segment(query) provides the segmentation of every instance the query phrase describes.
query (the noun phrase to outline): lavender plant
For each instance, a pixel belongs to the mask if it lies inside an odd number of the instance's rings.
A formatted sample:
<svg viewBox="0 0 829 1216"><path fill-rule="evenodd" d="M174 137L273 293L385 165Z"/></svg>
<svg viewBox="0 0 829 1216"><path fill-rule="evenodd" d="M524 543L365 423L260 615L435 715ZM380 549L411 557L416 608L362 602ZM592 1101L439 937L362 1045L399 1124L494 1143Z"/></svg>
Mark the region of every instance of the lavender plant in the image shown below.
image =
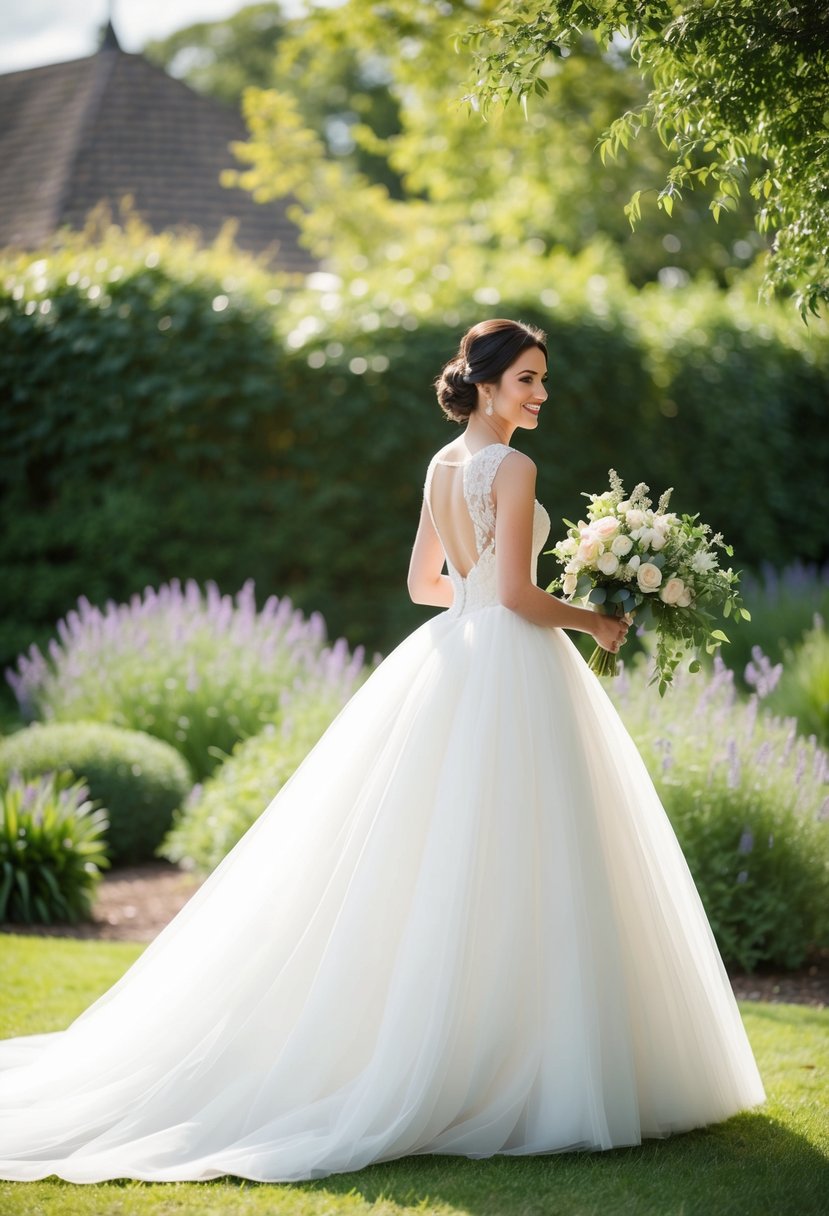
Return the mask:
<svg viewBox="0 0 829 1216"><path fill-rule="evenodd" d="M287 598L270 597L257 612L253 580L248 580L234 599L209 581L203 594L196 582L174 580L156 590L149 588L126 604L107 603L102 611L83 597L57 626L57 637L50 640L46 656L34 646L6 674L25 718L64 721L80 719L111 723L147 732L175 746L188 761L197 779L205 778L239 741L283 720L305 702L318 700L337 711L352 693L364 674L363 649L351 653L343 639L328 646L324 621L317 612L305 618Z"/></svg>
<svg viewBox="0 0 829 1216"><path fill-rule="evenodd" d="M814 734L824 746L829 746L829 635L820 616L816 614L812 627L795 646L786 648L784 670L779 684L772 694L771 704L775 712L795 717L803 734Z"/></svg>
<svg viewBox="0 0 829 1216"><path fill-rule="evenodd" d="M174 818L173 826L158 851L169 860L182 864L184 868L208 873L216 867L267 807L279 790L288 780L325 729L332 716L316 705L298 719L285 723L281 729L269 725L258 735L237 744L232 755L203 783L195 786L180 811Z"/></svg>
<svg viewBox="0 0 829 1216"><path fill-rule="evenodd" d="M49 924L55 921L76 921L90 916L92 898L102 869L108 865L104 841L107 819L106 811L95 808L85 784L64 775L50 774L26 781L15 772L0 792L0 922Z"/></svg>
<svg viewBox="0 0 829 1216"><path fill-rule="evenodd" d="M661 703L659 715L653 715L644 664L633 664L612 687L613 698L643 755L683 848L725 960L750 971L764 962L793 968L802 962L813 947L825 945L829 937L829 757L814 738L798 737L795 720L776 717L763 708L779 680L783 669L757 650L745 676L752 690L747 699L739 697L733 673L716 657L713 669L696 676L677 675L673 696Z"/></svg>
<svg viewBox="0 0 829 1216"><path fill-rule="evenodd" d="M765 563L758 574L744 573L741 577L742 595L751 613L751 621L742 629L731 633L727 659L739 682L743 684L743 672L750 661L752 648L759 647L774 663L782 659L787 651L795 648L813 626L816 615L824 621L829 620L829 564L820 565L796 561L781 569Z"/></svg>

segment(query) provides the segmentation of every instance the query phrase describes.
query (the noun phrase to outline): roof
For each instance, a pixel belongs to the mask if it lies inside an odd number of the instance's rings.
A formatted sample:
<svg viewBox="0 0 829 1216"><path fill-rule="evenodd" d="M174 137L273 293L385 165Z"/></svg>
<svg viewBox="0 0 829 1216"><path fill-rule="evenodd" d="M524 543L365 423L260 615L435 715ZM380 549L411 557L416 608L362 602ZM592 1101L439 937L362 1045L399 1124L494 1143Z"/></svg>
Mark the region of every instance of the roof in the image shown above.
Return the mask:
<svg viewBox="0 0 829 1216"><path fill-rule="evenodd" d="M236 244L252 252L274 251L274 264L284 269L306 271L316 267L309 253L298 245L296 228L286 217L284 204L258 204L248 192L220 185L222 169L239 167L229 145L248 136L241 115L211 98L202 96L139 56L121 51L110 25L98 52L87 58L0 75L0 246L38 247L62 225L82 228L92 207L105 200L116 210L125 196L131 196L134 209L154 232L181 226L198 228L205 240L212 241L228 218L237 219Z"/></svg>

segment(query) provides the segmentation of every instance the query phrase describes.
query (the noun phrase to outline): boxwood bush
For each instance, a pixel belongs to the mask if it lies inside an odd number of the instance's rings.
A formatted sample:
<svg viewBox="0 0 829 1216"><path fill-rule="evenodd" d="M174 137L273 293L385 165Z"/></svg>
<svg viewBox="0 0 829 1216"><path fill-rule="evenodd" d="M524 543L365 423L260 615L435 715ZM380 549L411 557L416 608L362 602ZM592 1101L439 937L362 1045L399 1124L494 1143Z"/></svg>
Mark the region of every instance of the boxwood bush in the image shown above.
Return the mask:
<svg viewBox="0 0 829 1216"><path fill-rule="evenodd" d="M113 864L123 865L150 860L171 822L173 813L192 788L192 776L184 759L169 745L142 732L91 722L36 724L12 734L0 741L0 783L7 782L14 771L27 779L50 773L70 773L87 784L90 796L101 803L108 813L107 850Z"/></svg>
<svg viewBox="0 0 829 1216"><path fill-rule="evenodd" d="M50 924L56 921L74 922L90 917L93 897L103 868L108 865L104 836L107 826L107 811L95 807L83 782L73 780L65 774L52 774L28 780L13 772L0 790L0 922Z"/></svg>

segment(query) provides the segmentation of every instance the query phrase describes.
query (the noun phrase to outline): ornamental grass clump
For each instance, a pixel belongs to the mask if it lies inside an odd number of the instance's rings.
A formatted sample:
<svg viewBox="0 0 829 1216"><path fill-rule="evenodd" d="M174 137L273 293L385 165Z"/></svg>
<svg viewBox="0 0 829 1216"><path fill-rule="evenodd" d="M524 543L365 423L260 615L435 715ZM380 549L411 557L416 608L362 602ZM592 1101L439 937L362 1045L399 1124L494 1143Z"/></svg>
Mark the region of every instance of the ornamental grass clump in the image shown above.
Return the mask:
<svg viewBox="0 0 829 1216"><path fill-rule="evenodd" d="M679 672L672 690L655 715L644 664L634 664L612 685L612 695L646 762L683 849L725 961L749 971L764 963L793 968L801 964L813 949L829 944L829 756L814 739L798 736L795 720L776 717L762 707L780 679L783 665L773 665L758 651L745 675L753 690L748 698L739 697L733 674L718 657L712 670L692 677Z"/></svg>
<svg viewBox="0 0 829 1216"><path fill-rule="evenodd" d="M0 922L50 924L56 921L76 922L90 917L93 896L103 868L108 865L104 840L108 814L89 799L89 790L82 781L74 781L65 775L50 774L27 781L15 772L0 791Z"/></svg>
<svg viewBox="0 0 829 1216"><path fill-rule="evenodd" d="M148 588L125 604L108 603L102 611L83 598L59 625L45 657L36 646L18 658L16 668L6 673L25 718L61 721L96 720L147 732L175 747L188 761L197 779L204 779L232 750L236 742L296 714L307 701L324 703L332 716L352 694L365 672L361 647L351 653L342 639L328 646L324 619L316 612L305 618L288 599L271 596L257 612L252 579L232 598L208 581L204 593L194 581L173 580L157 589Z"/></svg>

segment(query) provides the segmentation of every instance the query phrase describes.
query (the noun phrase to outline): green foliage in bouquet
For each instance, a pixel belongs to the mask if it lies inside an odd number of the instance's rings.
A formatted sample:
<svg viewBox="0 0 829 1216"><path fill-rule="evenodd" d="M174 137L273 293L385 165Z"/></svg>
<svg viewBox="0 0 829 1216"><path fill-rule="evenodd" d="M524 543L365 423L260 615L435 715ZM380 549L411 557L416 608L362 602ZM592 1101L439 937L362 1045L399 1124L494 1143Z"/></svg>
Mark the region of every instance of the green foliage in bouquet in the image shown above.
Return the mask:
<svg viewBox="0 0 829 1216"><path fill-rule="evenodd" d="M569 534L551 551L565 569L562 577L551 584L548 591L562 591L566 598L592 605L597 611L633 619L641 630L656 632L655 667L652 679L664 696L686 651L694 654L689 670L700 671L700 652L711 654L729 637L717 626L715 613L727 618L750 620L737 592L738 573L719 567L717 548L733 557L733 549L695 515L678 515L668 510L671 490L664 492L654 510L645 483L639 483L628 498L618 474L610 469L610 489L602 494L584 494L588 500L587 519L574 523L564 519ZM617 656L597 646L588 663L597 674L613 676L617 670Z"/></svg>
<svg viewBox="0 0 829 1216"><path fill-rule="evenodd" d="M813 950L829 945L829 756L814 741L798 737L794 721L774 717L762 708L781 673L759 654L750 676L756 690L747 700L738 696L733 675L716 655L713 667L693 678L680 669L671 695L655 715L642 662L625 668L609 690L647 765L681 845L725 961L749 971L763 964L797 968Z"/></svg>
<svg viewBox="0 0 829 1216"><path fill-rule="evenodd" d="M76 922L89 917L93 897L102 869L108 866L104 836L107 825L107 814L90 800L88 787L64 774L49 774L26 781L17 773L12 773L0 791L0 922L50 924L56 921Z"/></svg>
<svg viewBox="0 0 829 1216"><path fill-rule="evenodd" d="M69 773L84 780L92 797L108 810L107 848L112 864L125 865L151 859L172 819L172 815L192 787L192 777L186 762L171 746L146 734L94 722L35 724L0 741L0 782L7 780L14 771L29 779L47 773Z"/></svg>

